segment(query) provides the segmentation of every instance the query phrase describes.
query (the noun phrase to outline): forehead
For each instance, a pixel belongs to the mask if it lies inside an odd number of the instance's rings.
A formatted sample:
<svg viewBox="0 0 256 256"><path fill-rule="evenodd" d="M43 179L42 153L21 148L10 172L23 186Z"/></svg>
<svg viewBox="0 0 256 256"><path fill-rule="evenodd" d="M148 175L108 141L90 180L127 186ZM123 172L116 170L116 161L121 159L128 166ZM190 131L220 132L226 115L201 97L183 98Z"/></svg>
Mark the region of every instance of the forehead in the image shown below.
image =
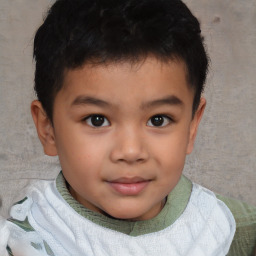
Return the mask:
<svg viewBox="0 0 256 256"><path fill-rule="evenodd" d="M136 62L114 62L102 64L86 64L80 68L72 70L66 70L64 78L63 87L58 94L59 94L65 98L64 100L70 102L80 95L91 96L102 98L107 101L119 103L133 99L136 99L141 102L145 99L145 101L155 98L162 98L167 95L173 95L179 98L186 102L192 102L194 93L187 81L186 70L185 64L179 60L174 60L166 62L163 62L153 57L149 57L144 60Z"/></svg>

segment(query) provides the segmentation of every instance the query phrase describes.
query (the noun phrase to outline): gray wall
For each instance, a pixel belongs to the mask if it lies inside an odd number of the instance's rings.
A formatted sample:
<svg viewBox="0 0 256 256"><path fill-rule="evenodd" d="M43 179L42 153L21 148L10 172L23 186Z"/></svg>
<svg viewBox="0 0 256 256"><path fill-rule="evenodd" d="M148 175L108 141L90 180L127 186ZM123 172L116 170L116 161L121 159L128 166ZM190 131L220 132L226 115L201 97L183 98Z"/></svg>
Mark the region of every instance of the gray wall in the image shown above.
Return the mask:
<svg viewBox="0 0 256 256"><path fill-rule="evenodd" d="M206 111L199 132L195 150L188 158L184 173L196 182L202 184L216 192L243 200L256 205L256 74L256 0L187 0L185 1L195 14L199 17L211 60L211 68L205 93L208 103ZM30 113L30 103L35 97L33 93L33 71L32 52L33 36L36 29L42 21L43 14L47 8L53 1L47 0L0 0L0 143L0 196L2 203L0 214L7 215L7 209L12 201L22 196L19 189L36 179L49 179L54 178L59 169L57 159L44 156L36 134Z"/></svg>

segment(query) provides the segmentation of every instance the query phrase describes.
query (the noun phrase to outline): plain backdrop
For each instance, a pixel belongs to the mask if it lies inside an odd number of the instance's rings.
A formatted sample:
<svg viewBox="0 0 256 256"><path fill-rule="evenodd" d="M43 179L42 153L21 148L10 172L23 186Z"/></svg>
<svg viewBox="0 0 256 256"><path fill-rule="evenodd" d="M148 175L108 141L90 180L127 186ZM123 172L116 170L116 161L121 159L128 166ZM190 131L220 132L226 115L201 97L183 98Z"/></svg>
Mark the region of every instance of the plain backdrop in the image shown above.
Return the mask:
<svg viewBox="0 0 256 256"><path fill-rule="evenodd" d="M218 193L240 199L256 205L256 62L256 0L187 0L185 1L200 21L208 52L211 59L211 64L205 92L207 100L207 106L198 135L194 151L188 158L185 168L184 173L195 182L201 184ZM60 170L57 157L51 158L44 155L35 130L30 113L30 103L35 97L33 89L34 64L32 60L32 52L33 38L36 29L41 23L47 9L53 2L49 0L0 0L0 190L1 206L0 215L7 216L7 210L12 202L23 196L20 189L37 179L53 179Z"/></svg>

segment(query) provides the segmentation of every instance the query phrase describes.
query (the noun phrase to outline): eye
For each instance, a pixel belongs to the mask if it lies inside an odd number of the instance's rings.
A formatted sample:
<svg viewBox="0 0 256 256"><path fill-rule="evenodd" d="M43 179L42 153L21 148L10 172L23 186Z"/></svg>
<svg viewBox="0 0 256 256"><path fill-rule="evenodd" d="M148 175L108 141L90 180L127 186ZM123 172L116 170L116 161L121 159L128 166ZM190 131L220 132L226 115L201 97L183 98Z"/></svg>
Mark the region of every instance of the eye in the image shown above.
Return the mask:
<svg viewBox="0 0 256 256"><path fill-rule="evenodd" d="M169 117L164 115L156 115L152 116L148 121L147 124L148 126L159 127L163 127L168 125L173 120Z"/></svg>
<svg viewBox="0 0 256 256"><path fill-rule="evenodd" d="M85 118L85 122L90 126L95 127L102 127L109 126L110 124L110 123L107 118L102 115L94 114L95 115L91 115Z"/></svg>

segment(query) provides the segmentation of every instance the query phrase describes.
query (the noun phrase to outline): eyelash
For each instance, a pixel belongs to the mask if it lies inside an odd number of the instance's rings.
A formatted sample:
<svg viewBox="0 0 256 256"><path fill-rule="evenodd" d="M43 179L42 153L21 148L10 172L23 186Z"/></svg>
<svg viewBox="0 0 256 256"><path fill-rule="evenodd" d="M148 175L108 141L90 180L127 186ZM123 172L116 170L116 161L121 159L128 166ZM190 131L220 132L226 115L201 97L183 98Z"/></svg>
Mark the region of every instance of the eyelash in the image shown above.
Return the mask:
<svg viewBox="0 0 256 256"><path fill-rule="evenodd" d="M148 120L147 125L153 127L165 127L169 125L171 123L175 121L170 117L166 115L162 114L158 114L153 116ZM158 120L158 122L160 121L160 125L149 125L149 121L150 122L152 123L152 119L154 118L158 118ZM161 120L159 120L159 119L163 119Z"/></svg>
<svg viewBox="0 0 256 256"><path fill-rule="evenodd" d="M110 126L110 122L104 115L98 114L92 114L82 119L82 121L87 123L90 126L94 128L97 128ZM147 126L154 127L165 127L169 125L171 123L175 121L170 117L166 115L162 114L158 114L149 118L147 122ZM155 121L159 123L157 124L153 124L152 121L153 118L157 118L156 119ZM99 125L94 124L92 123L96 121L100 122L98 123ZM95 118L95 120L92 120L92 118ZM107 124L103 124L106 122L107 122Z"/></svg>
<svg viewBox="0 0 256 256"><path fill-rule="evenodd" d="M82 121L86 122L89 126L96 128L110 126L110 122L109 121L104 115L98 114L94 114L90 115L84 118ZM103 120L99 120L98 119L99 123L100 124L101 121L103 121L103 124L104 124L106 120L108 124L106 125L102 125L96 125L92 123L92 118L97 118L97 117L101 119L103 119ZM97 121L97 120L93 120L96 121Z"/></svg>

